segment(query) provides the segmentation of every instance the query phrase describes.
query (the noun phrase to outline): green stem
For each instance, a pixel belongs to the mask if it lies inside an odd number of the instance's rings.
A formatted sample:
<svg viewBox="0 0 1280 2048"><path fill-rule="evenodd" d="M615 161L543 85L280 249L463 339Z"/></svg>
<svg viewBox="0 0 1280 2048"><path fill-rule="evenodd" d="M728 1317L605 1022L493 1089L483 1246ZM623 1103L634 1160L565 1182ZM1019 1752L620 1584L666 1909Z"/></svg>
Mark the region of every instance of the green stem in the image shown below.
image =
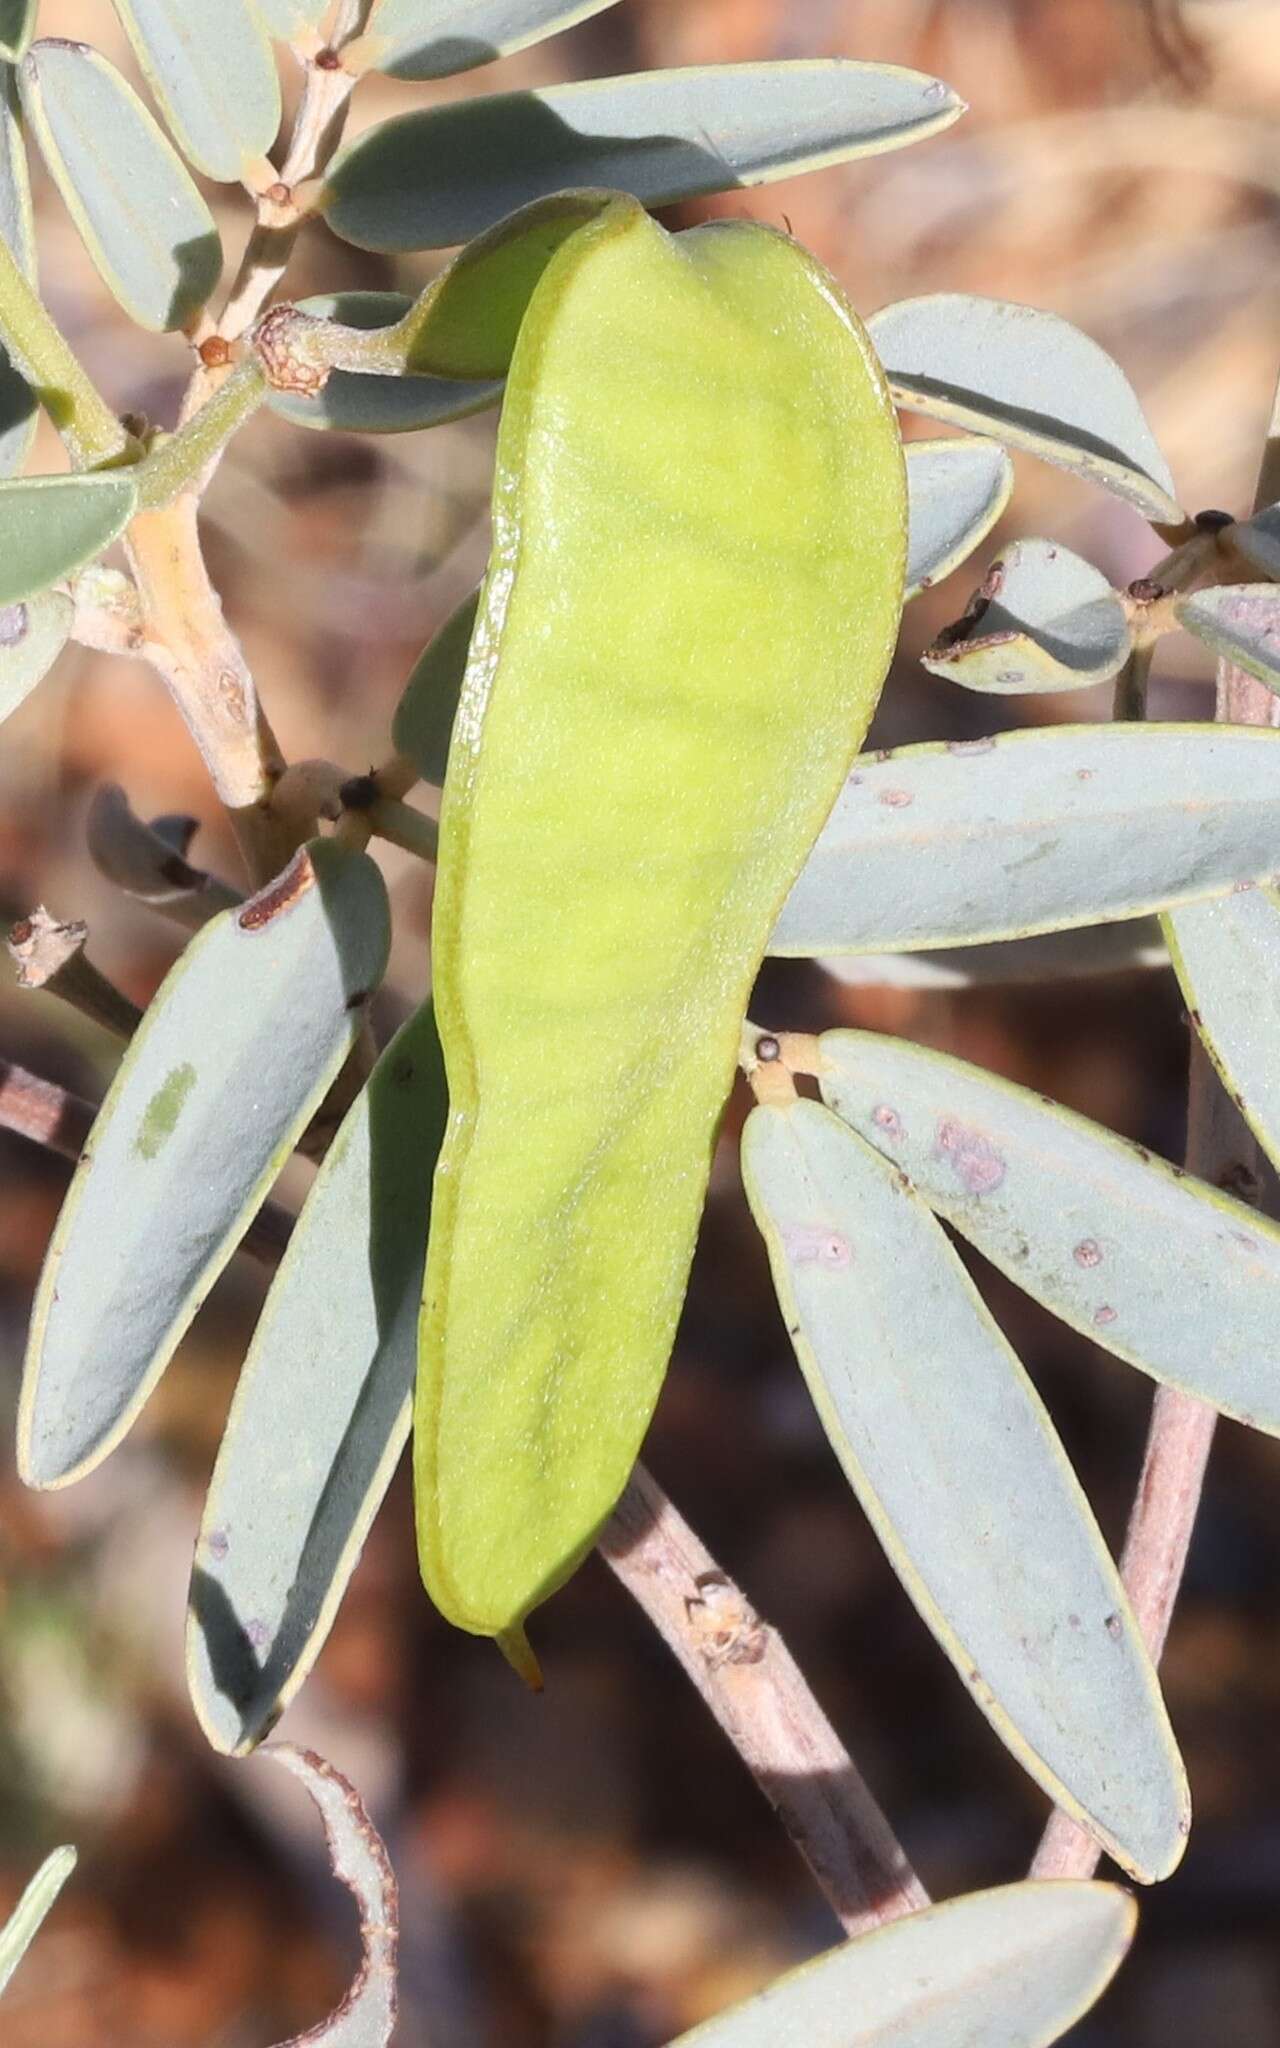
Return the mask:
<svg viewBox="0 0 1280 2048"><path fill-rule="evenodd" d="M94 386L5 243L0 236L0 335L15 365L34 390L69 451L75 469L94 469L134 458L136 442Z"/></svg>
<svg viewBox="0 0 1280 2048"><path fill-rule="evenodd" d="M266 396L267 382L260 362L253 356L242 361L208 401L197 410L178 431L160 441L138 468L139 505L144 511L164 505L195 484L235 431L256 411Z"/></svg>
<svg viewBox="0 0 1280 2048"><path fill-rule="evenodd" d="M380 796L358 813L368 825L373 834L434 865L438 858L438 827L436 821L421 811L394 798Z"/></svg>

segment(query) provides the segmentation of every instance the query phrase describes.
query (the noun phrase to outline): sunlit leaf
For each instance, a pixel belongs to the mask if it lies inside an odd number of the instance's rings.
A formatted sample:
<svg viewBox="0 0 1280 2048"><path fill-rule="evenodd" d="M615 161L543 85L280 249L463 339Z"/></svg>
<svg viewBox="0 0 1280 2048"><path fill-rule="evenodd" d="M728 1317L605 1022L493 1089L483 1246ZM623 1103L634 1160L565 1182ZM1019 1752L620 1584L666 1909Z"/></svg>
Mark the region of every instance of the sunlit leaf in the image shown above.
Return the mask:
<svg viewBox="0 0 1280 2048"><path fill-rule="evenodd" d="M41 592L100 553L125 528L136 506L136 484L126 471L8 479L0 483L0 531L5 545L0 550L0 607L10 607Z"/></svg>
<svg viewBox="0 0 1280 2048"><path fill-rule="evenodd" d="M868 323L897 401L909 410L985 433L1097 481L1160 522L1181 521L1173 479L1129 382L1115 362L1092 339L1056 315L1030 307L958 293L940 293L889 305Z"/></svg>
<svg viewBox="0 0 1280 2048"><path fill-rule="evenodd" d="M907 444L905 451L909 497L909 547L906 596L912 597L949 575L981 542L1007 506L1013 483L1013 465L1007 453L994 442L964 437L930 439Z"/></svg>
<svg viewBox="0 0 1280 2048"><path fill-rule="evenodd" d="M1280 694L1280 584L1266 582L1203 589L1176 600L1175 611L1181 624L1209 646L1221 658L1251 674Z"/></svg>
<svg viewBox="0 0 1280 2048"><path fill-rule="evenodd" d="M1280 1164L1280 945L1280 894L1271 888L1235 892L1216 902L1190 905L1164 920L1170 951L1193 1020L1226 1087L1273 1163Z"/></svg>
<svg viewBox="0 0 1280 2048"><path fill-rule="evenodd" d="M0 721L7 717L25 698L48 671L69 638L75 608L65 594L49 590L25 602L0 606Z"/></svg>
<svg viewBox="0 0 1280 2048"><path fill-rule="evenodd" d="M1120 599L1100 572L1056 542L1033 539L1016 542L993 564L962 618L942 634L920 657L925 669L972 689L994 693L1061 691L1094 685L1113 677L1124 664L1132 643L1127 617Z"/></svg>
<svg viewBox="0 0 1280 2048"><path fill-rule="evenodd" d="M324 211L337 234L359 246L390 251L444 247L470 240L519 206L569 187L608 187L630 192L649 205L756 184L904 145L946 128L964 109L942 82L897 67L828 60L670 70L465 100L407 113L367 130L337 158L327 178Z"/></svg>
<svg viewBox="0 0 1280 2048"><path fill-rule="evenodd" d="M258 10L272 35L281 40L293 40L306 30L315 30L329 11L332 0L257 0Z"/></svg>
<svg viewBox="0 0 1280 2048"><path fill-rule="evenodd" d="M982 1711L1030 1774L1132 1873L1148 1882L1169 1873L1181 1857L1188 1822L1185 1782L1154 1673L1110 1556L1040 1399L940 1228L905 1176L821 1105L799 1097L786 1106L758 1105L747 1119L742 1142L744 1180L754 1216L764 1235L784 1321L828 1436L894 1569Z"/></svg>
<svg viewBox="0 0 1280 2048"><path fill-rule="evenodd" d="M282 114L279 75L263 21L252 0L149 0L113 0L142 70L176 140L191 163L211 179L234 183L260 164L276 136Z"/></svg>
<svg viewBox="0 0 1280 2048"><path fill-rule="evenodd" d="M78 1852L68 1844L52 1851L24 1891L12 1913L0 1932L0 1994L5 1989L75 1866Z"/></svg>
<svg viewBox="0 0 1280 2048"><path fill-rule="evenodd" d="M817 963L844 985L927 990L1015 984L1034 984L1169 966L1169 960L1158 919L1144 918L1108 925L1078 928L1012 940L908 953L835 955Z"/></svg>
<svg viewBox="0 0 1280 2048"><path fill-rule="evenodd" d="M8 67L0 63L0 234L30 282L34 280L35 251L26 155L18 119L18 100L15 75ZM37 404L34 395L0 346L0 478L15 474L23 464L36 430Z"/></svg>
<svg viewBox="0 0 1280 2048"><path fill-rule="evenodd" d="M311 841L276 882L238 910L224 912L192 940L149 1007L100 1111L60 1215L36 1294L19 1419L19 1465L28 1484L65 1484L98 1463L126 1432L346 1056L385 965L390 933L385 889L374 863L330 840Z"/></svg>
<svg viewBox="0 0 1280 2048"><path fill-rule="evenodd" d="M615 4L615 0L443 0L374 0L365 33L344 49L344 61L351 70L375 69L403 79L424 81L471 69L549 37Z"/></svg>
<svg viewBox="0 0 1280 2048"><path fill-rule="evenodd" d="M1280 873L1276 823L1280 784L1280 733L1261 729L1163 724L1017 730L986 739L909 747L860 757L778 919L769 950L785 955L880 952L996 940L1143 915Z"/></svg>
<svg viewBox="0 0 1280 2048"><path fill-rule="evenodd" d="M408 376L360 374L334 370L316 397L271 388L266 401L274 411L301 427L363 433L396 433L419 430L464 417L497 402L502 390L500 381L472 382L416 375ZM309 297L299 302L300 310L362 330L388 326L403 318L414 302L398 293L347 292Z"/></svg>
<svg viewBox="0 0 1280 2048"><path fill-rule="evenodd" d="M469 594L435 635L412 671L394 715L391 734L396 751L408 756L416 765L423 780L443 786L451 736L477 610L479 591Z"/></svg>

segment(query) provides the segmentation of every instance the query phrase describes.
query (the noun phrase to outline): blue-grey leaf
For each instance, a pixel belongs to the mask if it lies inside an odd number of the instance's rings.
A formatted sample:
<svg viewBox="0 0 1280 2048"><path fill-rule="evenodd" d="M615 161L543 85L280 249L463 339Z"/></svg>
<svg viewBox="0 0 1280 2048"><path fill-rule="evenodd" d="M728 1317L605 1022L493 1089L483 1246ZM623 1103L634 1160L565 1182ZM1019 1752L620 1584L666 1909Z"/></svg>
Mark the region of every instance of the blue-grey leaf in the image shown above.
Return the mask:
<svg viewBox="0 0 1280 2048"><path fill-rule="evenodd" d="M1262 509L1247 520L1238 523L1231 529L1230 542L1254 568L1271 579L1280 579L1280 504L1273 504Z"/></svg>
<svg viewBox="0 0 1280 2048"><path fill-rule="evenodd" d="M33 226L25 150L18 119L18 99L14 72L6 65L0 63L0 234L30 282L36 280ZM0 479L18 473L34 438L37 415L36 398L0 345Z"/></svg>
<svg viewBox="0 0 1280 2048"><path fill-rule="evenodd" d="M475 382L420 376L397 376L337 371L332 372L319 395L310 397L271 388L267 401L272 410L297 425L313 429L366 433L396 433L420 430L467 416L498 402L503 388L500 381ZM393 325L407 312L414 301L397 293L347 292L312 296L298 302L301 310L361 330Z"/></svg>
<svg viewBox="0 0 1280 2048"><path fill-rule="evenodd" d="M5 1989L75 1866L78 1852L67 1844L52 1851L25 1889L15 1908L0 1932L0 1994Z"/></svg>
<svg viewBox="0 0 1280 2048"><path fill-rule="evenodd" d="M471 69L547 38L611 6L617 0L374 0L364 33L344 49L344 61L351 70L375 69L406 80L429 80Z"/></svg>
<svg viewBox="0 0 1280 2048"><path fill-rule="evenodd" d="M909 536L905 594L908 599L945 578L980 544L1005 509L1012 491L1013 467L1007 452L996 443L968 437L951 437L910 442L905 449L909 504Z"/></svg>
<svg viewBox="0 0 1280 2048"><path fill-rule="evenodd" d="M1253 675L1275 692L1280 693L1280 584L1266 582L1201 589L1176 601L1175 610L1180 623L1209 646L1219 657Z"/></svg>
<svg viewBox="0 0 1280 2048"><path fill-rule="evenodd" d="M126 469L114 471L17 478L0 481L0 532L5 542L0 552L0 607L7 608L33 597L98 555L118 536L133 514L136 504L136 484Z"/></svg>
<svg viewBox="0 0 1280 2048"><path fill-rule="evenodd" d="M253 0L174 0L113 0L141 68L173 134L190 162L211 179L234 183L261 166L279 128L282 108L279 77L266 28Z"/></svg>
<svg viewBox="0 0 1280 2048"><path fill-rule="evenodd" d="M359 246L388 251L446 247L467 241L522 205L570 187L610 187L631 193L649 205L761 183L902 146L951 125L964 107L942 82L902 68L838 59L670 70L470 99L404 114L367 131L339 155L329 172L322 206L335 233Z"/></svg>
<svg viewBox="0 0 1280 2048"><path fill-rule="evenodd" d="M1194 1022L1227 1089L1273 1163L1280 1165L1280 999L1280 895L1268 887L1233 893L1215 902L1189 905L1164 920L1171 956Z"/></svg>
<svg viewBox="0 0 1280 2048"><path fill-rule="evenodd" d="M780 915L769 951L795 956L894 951L989 941L1137 917L1174 904L1195 901L1280 872L1276 825L1280 785L1280 733L1262 729L1162 724L1017 730L981 740L915 746L859 758Z"/></svg>
<svg viewBox="0 0 1280 2048"><path fill-rule="evenodd" d="M428 644L411 673L393 718L392 737L396 750L414 762L423 780L443 787L451 737L480 594L477 590L465 598Z"/></svg>
<svg viewBox="0 0 1280 2048"><path fill-rule="evenodd" d="M946 630L921 657L925 669L970 688L1000 694L1067 690L1095 685L1116 675L1130 652L1132 638L1125 609L1104 575L1057 542L1029 539L1013 543L991 567L962 618Z"/></svg>
<svg viewBox="0 0 1280 2048"><path fill-rule="evenodd" d="M330 839L305 847L277 881L240 908L222 913L191 941L149 1007L101 1108L59 1217L37 1290L19 1416L19 1467L29 1485L64 1485L98 1463L126 1432L340 1067L385 968L390 932L385 888L375 864Z"/></svg>
<svg viewBox="0 0 1280 2048"><path fill-rule="evenodd" d="M22 603L0 606L0 721L9 716L46 674L69 638L75 610L70 598L57 591L47 591Z"/></svg>

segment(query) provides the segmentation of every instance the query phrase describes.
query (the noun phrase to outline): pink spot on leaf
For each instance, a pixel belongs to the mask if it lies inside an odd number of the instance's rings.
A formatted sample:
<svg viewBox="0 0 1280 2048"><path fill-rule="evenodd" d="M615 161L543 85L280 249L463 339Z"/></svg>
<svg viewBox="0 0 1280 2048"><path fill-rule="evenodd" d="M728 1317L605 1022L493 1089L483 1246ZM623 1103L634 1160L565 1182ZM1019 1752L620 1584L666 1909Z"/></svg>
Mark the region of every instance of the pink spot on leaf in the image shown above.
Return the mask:
<svg viewBox="0 0 1280 2048"><path fill-rule="evenodd" d="M988 1138L979 1130L965 1126L954 1118L944 1118L938 1122L933 1157L947 1159L960 1183L971 1195L980 1196L997 1188L1003 1180L1007 1169L1005 1160Z"/></svg>

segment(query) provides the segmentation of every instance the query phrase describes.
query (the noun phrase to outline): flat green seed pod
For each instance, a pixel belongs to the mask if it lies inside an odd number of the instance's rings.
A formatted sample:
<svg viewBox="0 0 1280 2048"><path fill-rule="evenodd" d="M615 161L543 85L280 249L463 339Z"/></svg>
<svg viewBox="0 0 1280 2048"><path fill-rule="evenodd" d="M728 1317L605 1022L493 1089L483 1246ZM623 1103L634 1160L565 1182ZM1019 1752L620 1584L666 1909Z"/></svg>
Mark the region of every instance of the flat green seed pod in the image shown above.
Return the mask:
<svg viewBox="0 0 1280 2048"><path fill-rule="evenodd" d="M667 1365L749 989L778 909L866 730L894 644L905 573L906 483L896 421L866 336L825 271L788 239L756 224L722 221L674 238L622 199L563 244L533 294L512 360L498 441L492 550L443 788L433 978L452 1114L435 1186L421 1341L415 1448L421 1564L428 1589L447 1616L522 1655L521 1618L570 1574L623 1489Z"/></svg>

